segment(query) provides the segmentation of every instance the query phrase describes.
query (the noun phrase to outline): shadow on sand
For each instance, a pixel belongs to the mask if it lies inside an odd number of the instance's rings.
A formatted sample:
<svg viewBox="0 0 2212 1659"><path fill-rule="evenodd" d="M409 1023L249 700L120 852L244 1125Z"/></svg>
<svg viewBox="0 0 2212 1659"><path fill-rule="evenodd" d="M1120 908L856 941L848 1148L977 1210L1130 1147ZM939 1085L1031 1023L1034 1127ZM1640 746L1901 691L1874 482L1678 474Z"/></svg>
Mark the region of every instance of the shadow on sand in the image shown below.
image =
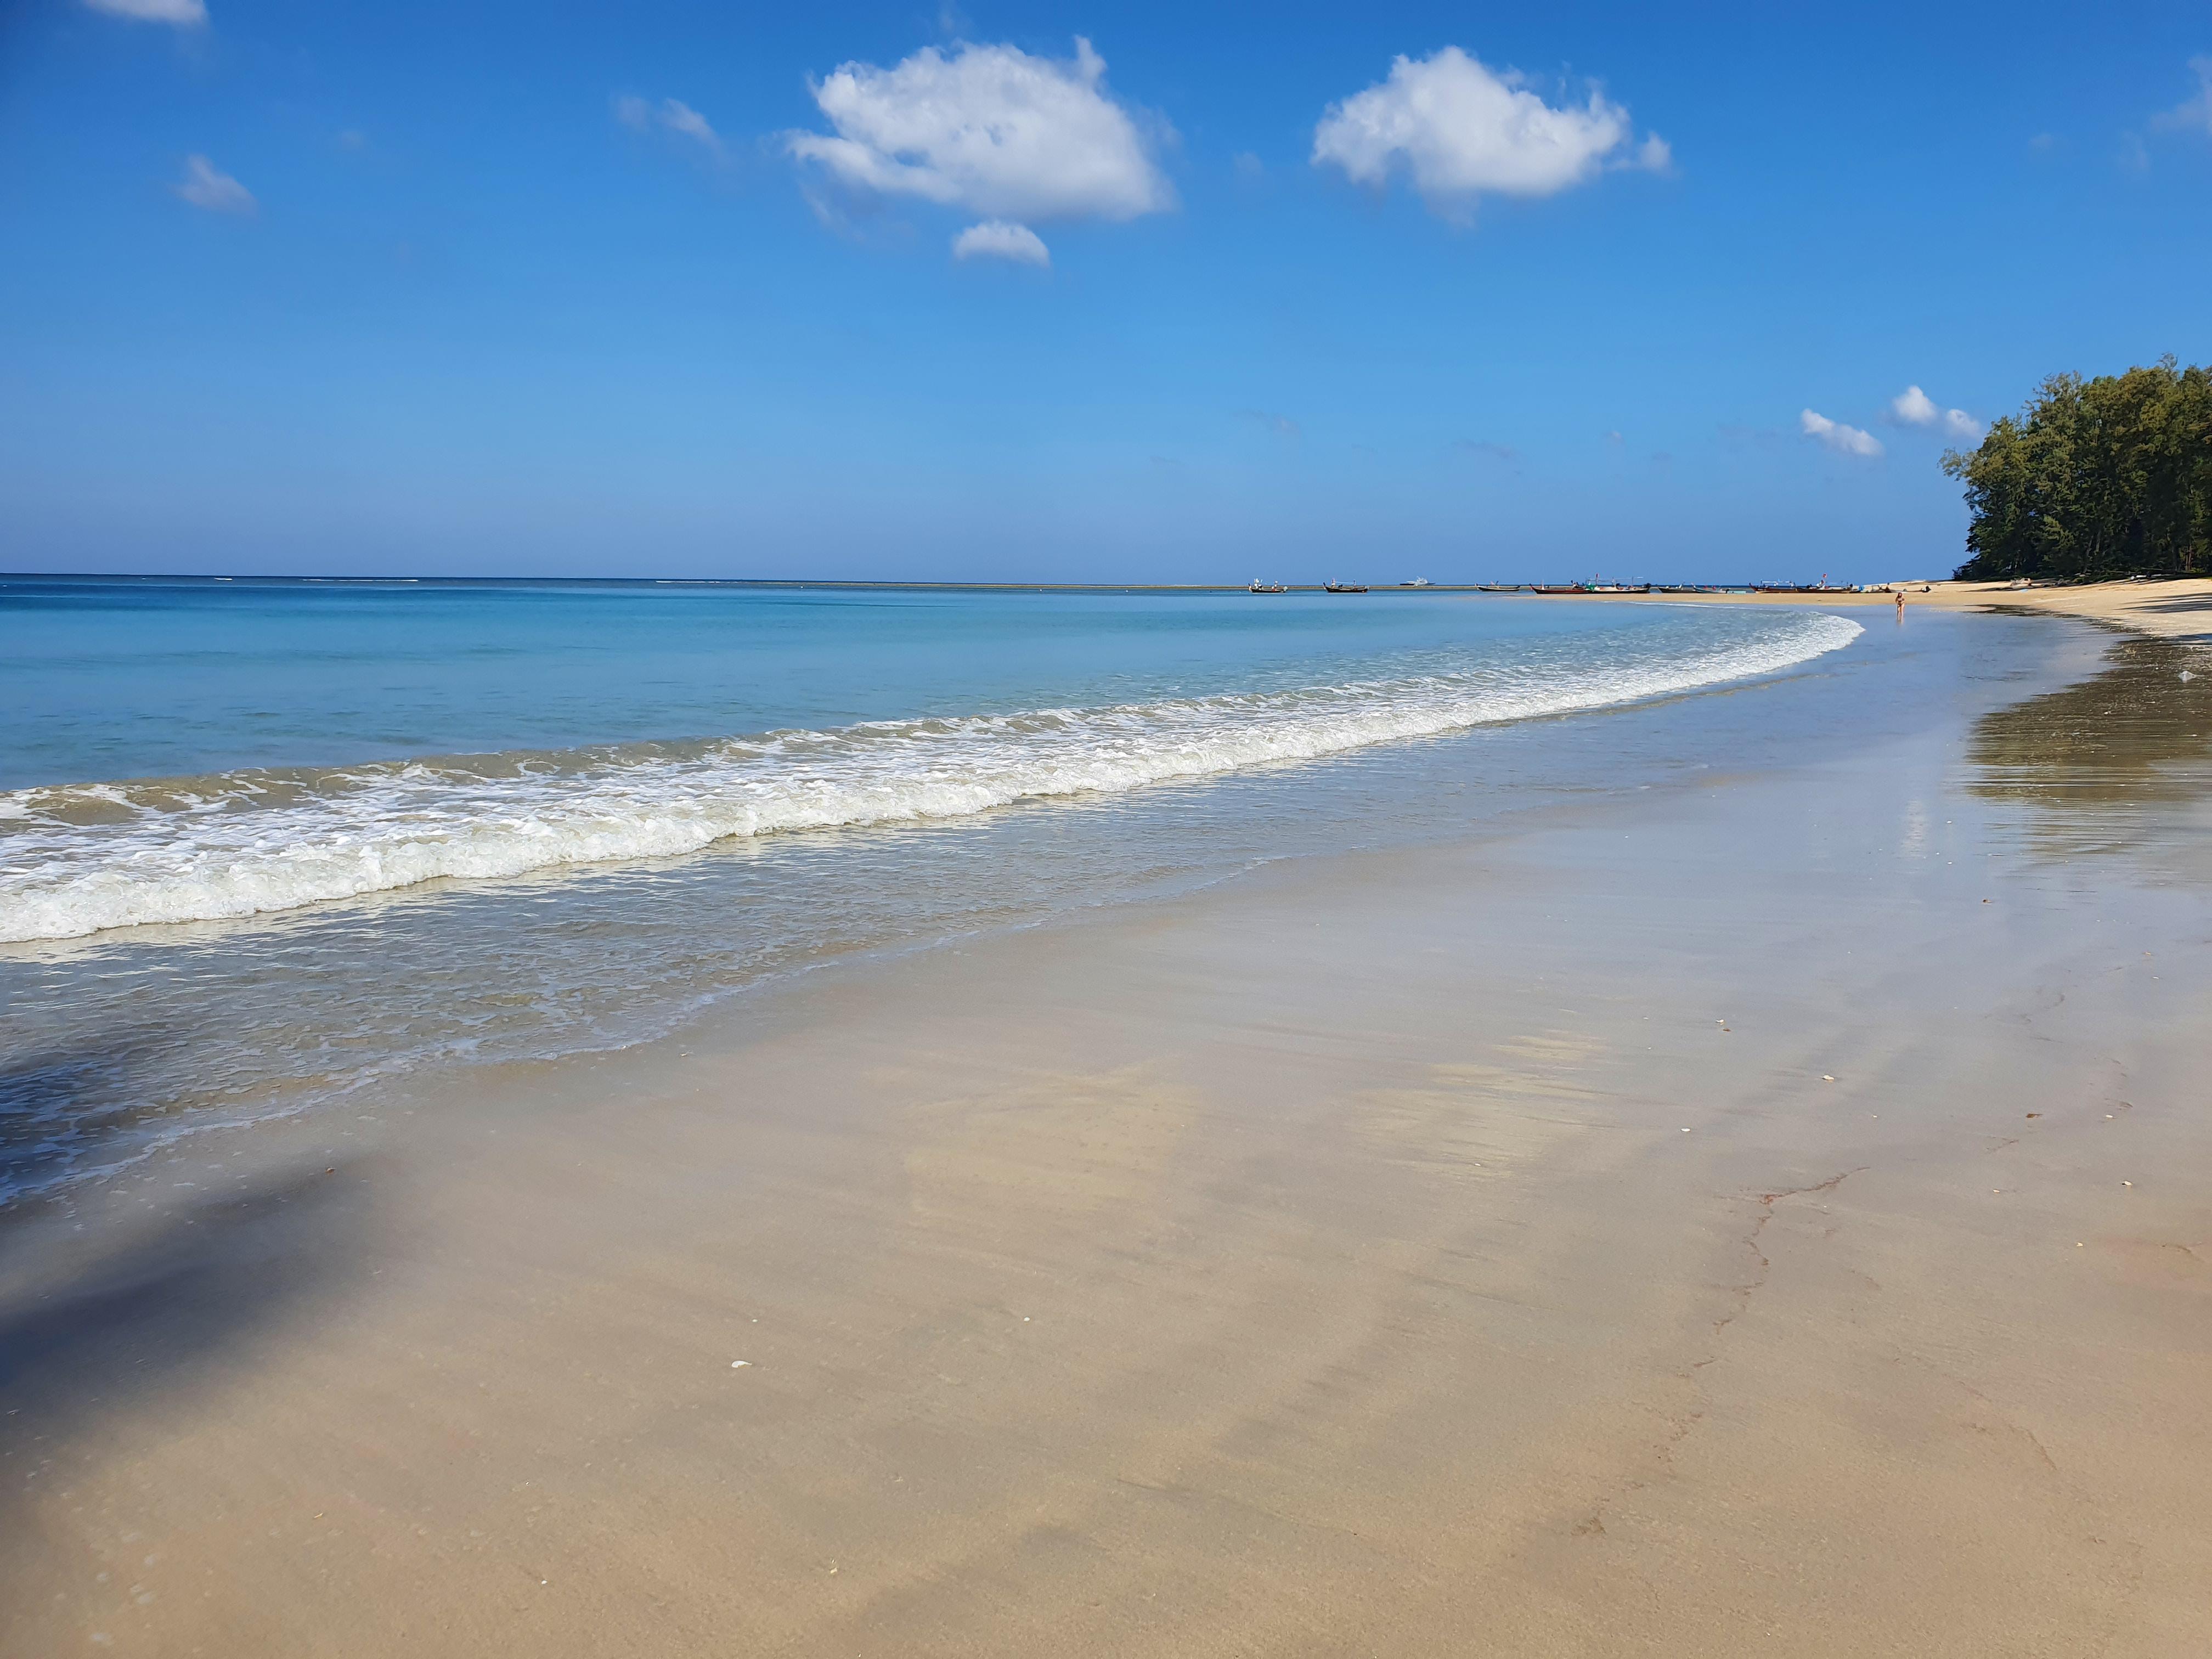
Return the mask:
<svg viewBox="0 0 2212 1659"><path fill-rule="evenodd" d="M2142 609L2168 615L2185 615L2203 617L2208 629L2212 629L2212 592L2167 597L2144 603Z"/></svg>
<svg viewBox="0 0 2212 1659"><path fill-rule="evenodd" d="M103 1414L165 1390L206 1381L279 1326L325 1304L359 1263L370 1219L370 1191L357 1166L318 1163L220 1175L221 1190L173 1183L158 1199L116 1190L23 1203L0 1213L0 1454L2 1507L22 1498L26 1479L60 1443ZM73 1091L111 1099L119 1068L128 1070L154 1039L135 1033L104 1048L25 1056L0 1069L0 1161L33 1175L45 1160L88 1151L86 1127L70 1121ZM128 1115L103 1110L98 1133L112 1137L128 1127Z"/></svg>

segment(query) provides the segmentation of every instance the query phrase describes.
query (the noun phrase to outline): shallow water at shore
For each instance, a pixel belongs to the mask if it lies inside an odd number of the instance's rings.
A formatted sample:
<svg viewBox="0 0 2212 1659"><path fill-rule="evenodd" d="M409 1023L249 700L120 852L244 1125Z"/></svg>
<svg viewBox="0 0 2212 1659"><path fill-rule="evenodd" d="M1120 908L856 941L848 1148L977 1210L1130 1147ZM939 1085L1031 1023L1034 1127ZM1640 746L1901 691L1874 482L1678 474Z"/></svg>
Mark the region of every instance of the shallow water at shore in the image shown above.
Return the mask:
<svg viewBox="0 0 2212 1659"><path fill-rule="evenodd" d="M258 690L216 690L222 630L243 626L227 597L191 592L173 662L186 717L102 726L100 652L48 649L100 691L75 696L81 761L252 762L198 777L31 784L9 797L0 910L20 939L0 951L11 1039L0 1092L5 1191L27 1194L129 1164L179 1137L331 1105L427 1067L605 1050L646 1040L727 996L825 963L1205 884L1259 862L1449 836L1592 791L1651 787L1715 765L1754 764L1793 720L1794 679L1868 671L1905 647L1837 618L1801 613L1581 611L1458 600L1350 612L1322 600L823 599L804 594L459 594L432 615L432 659L408 666L424 627L407 594L340 598L284 589L260 597L283 644L240 671ZM359 660L325 690L327 767L299 764L307 711L260 722L337 650L349 617L369 682L427 674L365 725ZM597 745L408 761L373 757L398 732L422 741L599 737ZM454 646L486 609L516 635L498 672ZM43 729L15 767L67 779L62 738ZM628 617L603 661L574 605ZM172 911L207 920L98 929L81 939L21 939ZM771 736L674 739L666 732L717 719ZM99 593L94 619L147 595Z"/></svg>
<svg viewBox="0 0 2212 1659"><path fill-rule="evenodd" d="M2151 842L2169 866L2201 860L2202 837L2142 833L2152 814L2203 816L2204 688L2193 647L2107 637L2041 619L1924 616L1879 628L1784 672L1594 711L1503 721L1124 790L1091 792L999 812L724 841L689 856L545 868L505 880L440 881L241 921L119 929L83 939L0 946L10 1035L0 1075L0 1192L20 1198L136 1165L159 1149L206 1133L376 1098L436 1068L621 1049L666 1033L726 1000L858 954L914 950L1096 907L1192 891L1261 865L1497 835L1582 802L1831 758L1974 709L1960 775L1978 794L2010 805L2004 832L2046 856ZM1933 809L1905 831L1899 859L1948 856Z"/></svg>

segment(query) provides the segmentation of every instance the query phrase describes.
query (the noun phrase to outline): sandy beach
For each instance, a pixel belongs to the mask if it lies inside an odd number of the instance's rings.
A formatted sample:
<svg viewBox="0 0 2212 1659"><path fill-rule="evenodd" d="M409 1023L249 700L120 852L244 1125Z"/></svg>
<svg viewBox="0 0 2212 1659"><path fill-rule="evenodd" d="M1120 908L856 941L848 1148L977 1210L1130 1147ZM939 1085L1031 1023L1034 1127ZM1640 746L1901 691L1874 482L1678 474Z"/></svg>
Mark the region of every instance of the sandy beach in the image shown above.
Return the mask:
<svg viewBox="0 0 2212 1659"><path fill-rule="evenodd" d="M1929 594L1908 595L1907 601L1975 609L2000 607L2083 617L2157 637L2203 640L2212 637L2212 579L2186 578L2139 581L2128 580L2070 586L2041 586L2023 589L2003 584L1950 581L1934 585Z"/></svg>
<svg viewBox="0 0 2212 1659"><path fill-rule="evenodd" d="M2206 9L1464 8L452 6L63 0L0 9L0 186L20 228L0 270L0 1659L2212 1659L2212 36Z"/></svg>
<svg viewBox="0 0 2212 1659"><path fill-rule="evenodd" d="M2106 623L2155 637L2200 641L2212 640L2212 578L2180 578L2020 588L2006 583L1948 581L1899 583L1908 605L1972 611L2003 610L2069 616ZM1894 605L1894 592L1882 587L1855 593L1590 594L1564 596L1579 599L1646 599L1683 603L1809 605L1846 611L1869 607Z"/></svg>
<svg viewBox="0 0 2212 1659"><path fill-rule="evenodd" d="M2078 635L2072 687L1990 666L1919 729L1865 748L1555 805L1459 843L1269 866L1200 892L824 968L668 1040L618 1055L434 1077L380 1108L261 1127L223 1150L221 1185L150 1182L17 1217L0 1237L0 1545L6 1655L1310 1654L2174 1656L2212 1648L2212 1220L2207 1075L2206 685L2188 647ZM2081 710L2123 705L2113 741L2082 744Z"/></svg>

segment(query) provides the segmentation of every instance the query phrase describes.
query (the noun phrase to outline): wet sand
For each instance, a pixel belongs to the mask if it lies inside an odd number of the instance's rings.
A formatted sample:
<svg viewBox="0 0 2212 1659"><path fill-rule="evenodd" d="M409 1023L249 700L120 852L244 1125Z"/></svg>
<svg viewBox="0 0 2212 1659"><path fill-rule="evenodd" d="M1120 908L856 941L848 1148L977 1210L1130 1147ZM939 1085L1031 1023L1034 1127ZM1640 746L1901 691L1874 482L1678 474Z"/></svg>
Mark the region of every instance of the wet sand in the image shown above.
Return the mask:
<svg viewBox="0 0 2212 1659"><path fill-rule="evenodd" d="M2212 1650L2212 1113L2207 1112L2212 678L2186 647L2126 641L2088 678L1842 757L1559 805L1478 842L1275 866L1198 895L818 973L672 1042L626 1055L430 1080L408 1102L239 1137L224 1164L17 1219L0 1237L0 1650L10 1655L1335 1654L2169 1656Z"/></svg>

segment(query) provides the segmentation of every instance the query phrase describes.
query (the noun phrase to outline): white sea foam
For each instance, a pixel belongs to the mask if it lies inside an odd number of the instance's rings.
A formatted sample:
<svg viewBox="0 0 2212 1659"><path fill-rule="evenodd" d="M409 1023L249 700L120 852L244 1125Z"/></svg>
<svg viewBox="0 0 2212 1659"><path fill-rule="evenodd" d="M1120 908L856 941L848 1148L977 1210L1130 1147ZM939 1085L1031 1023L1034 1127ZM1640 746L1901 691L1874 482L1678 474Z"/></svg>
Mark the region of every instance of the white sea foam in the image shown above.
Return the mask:
<svg viewBox="0 0 2212 1659"><path fill-rule="evenodd" d="M1814 613L1780 619L1763 637L1687 655L1463 669L1310 688L1106 707L884 722L684 745L639 744L541 754L383 763L312 773L259 769L198 779L35 788L0 793L0 943L72 938L134 925L238 918L407 887L441 878L494 880L556 866L688 854L721 840L791 830L952 818L1026 800L1119 791L1499 722L1613 706L1784 669L1844 646L1863 630L1844 617Z"/></svg>

